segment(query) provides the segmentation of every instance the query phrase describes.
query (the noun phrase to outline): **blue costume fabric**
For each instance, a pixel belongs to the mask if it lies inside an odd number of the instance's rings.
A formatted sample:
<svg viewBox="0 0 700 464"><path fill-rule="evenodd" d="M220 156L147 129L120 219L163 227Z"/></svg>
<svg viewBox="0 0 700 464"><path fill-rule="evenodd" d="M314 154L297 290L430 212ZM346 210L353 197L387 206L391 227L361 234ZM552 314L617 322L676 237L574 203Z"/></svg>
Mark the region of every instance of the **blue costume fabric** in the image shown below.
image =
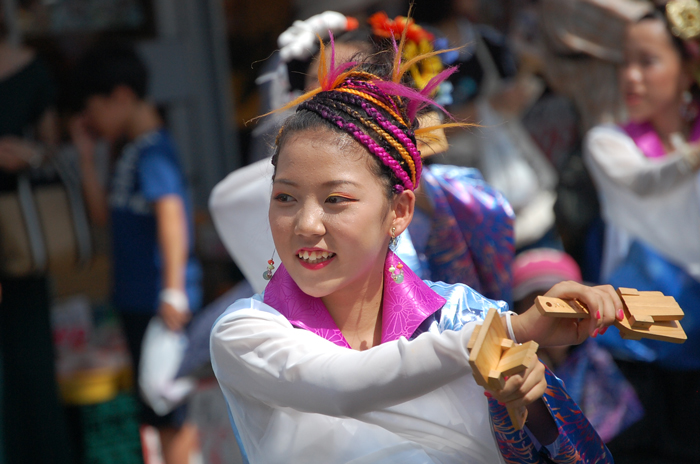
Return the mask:
<svg viewBox="0 0 700 464"><path fill-rule="evenodd" d="M409 256L408 263L419 276L425 279L450 283L463 283L490 298L512 302L511 293L512 282L511 267L515 251L513 225L514 213L509 203L501 193L485 182L479 171L471 168L443 165L430 165L423 170L422 183L433 207L433 213L430 217L417 211L409 230L420 264L418 270ZM399 253L403 260L405 254Z"/></svg>

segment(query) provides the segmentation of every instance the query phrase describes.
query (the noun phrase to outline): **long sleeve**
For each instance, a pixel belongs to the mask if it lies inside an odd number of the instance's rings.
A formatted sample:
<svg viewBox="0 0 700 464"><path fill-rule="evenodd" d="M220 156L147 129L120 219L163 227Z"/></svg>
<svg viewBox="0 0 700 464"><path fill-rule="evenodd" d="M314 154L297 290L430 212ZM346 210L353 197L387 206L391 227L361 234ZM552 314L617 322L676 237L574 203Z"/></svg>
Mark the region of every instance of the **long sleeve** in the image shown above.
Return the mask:
<svg viewBox="0 0 700 464"><path fill-rule="evenodd" d="M502 456L507 464L536 464L551 462L562 464L588 463L613 464L613 457L602 440L578 406L567 393L562 383L550 370L546 368L546 378L548 386L543 398L555 421L560 435L553 444L537 450L532 440L525 430L517 431L512 429L506 408L500 405L493 399L489 399L489 411L492 417L494 431Z"/></svg>
<svg viewBox="0 0 700 464"><path fill-rule="evenodd" d="M672 155L660 162L646 159L630 137L618 129L610 126L600 126L591 130L587 137L584 152L585 160L598 190L602 214L611 234L615 229L623 231L630 237L643 242L652 247L666 258L679 265L696 278L700 277L700 174L689 169L684 171L682 158ZM606 269L611 270L620 263L614 257L625 256L628 251L611 240L607 240L605 245Z"/></svg>
<svg viewBox="0 0 700 464"><path fill-rule="evenodd" d="M593 162L603 173L615 183L628 189L640 196L652 195L669 191L675 188L681 180L691 176L693 172L687 161L681 154L672 153L660 160L652 160L647 158L627 135L617 128L603 126L592 129L586 139L585 146L589 162Z"/></svg>
<svg viewBox="0 0 700 464"><path fill-rule="evenodd" d="M429 332L409 342L404 338L361 352L340 347L307 331L293 328L287 320L273 309L256 299L245 299L238 302L214 326L211 338L212 361L216 375L222 385L270 406L291 408L300 411L339 417L349 417L399 404L430 392L462 376L471 374L466 346L474 324L457 331L450 331L440 334Z"/></svg>

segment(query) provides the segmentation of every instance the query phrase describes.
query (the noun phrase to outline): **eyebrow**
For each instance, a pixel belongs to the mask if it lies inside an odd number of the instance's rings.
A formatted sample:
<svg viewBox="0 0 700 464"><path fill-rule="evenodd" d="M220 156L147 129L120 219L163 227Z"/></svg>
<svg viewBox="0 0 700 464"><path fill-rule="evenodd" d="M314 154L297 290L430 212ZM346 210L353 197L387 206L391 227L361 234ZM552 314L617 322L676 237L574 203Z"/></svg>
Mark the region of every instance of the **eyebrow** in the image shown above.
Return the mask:
<svg viewBox="0 0 700 464"><path fill-rule="evenodd" d="M321 186L326 188L335 187L342 185L351 185L357 187L361 187L360 184L350 180L332 180L322 184ZM289 179L282 178L280 179L275 179L273 183L276 184L282 184L297 187L299 186L299 184Z"/></svg>

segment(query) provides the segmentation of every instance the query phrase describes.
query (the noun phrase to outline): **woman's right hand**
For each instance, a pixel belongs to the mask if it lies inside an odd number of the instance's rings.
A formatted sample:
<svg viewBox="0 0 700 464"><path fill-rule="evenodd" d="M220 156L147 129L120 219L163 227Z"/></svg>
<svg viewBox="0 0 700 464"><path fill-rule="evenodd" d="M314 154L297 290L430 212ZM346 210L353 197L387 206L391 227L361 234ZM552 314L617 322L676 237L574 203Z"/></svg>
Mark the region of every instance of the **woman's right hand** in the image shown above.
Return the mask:
<svg viewBox="0 0 700 464"><path fill-rule="evenodd" d="M591 316L588 320L582 320L571 318L559 318L543 315L539 311L534 305L524 313L513 318L513 328L516 339L521 342L533 340L543 347L552 346L576 345L581 343L591 336L596 337L599 333L603 333L617 320L621 320L623 316L623 302L612 286L606 285L591 287L572 281L565 281L554 285L544 296L565 299L576 299L583 303L587 306Z"/></svg>

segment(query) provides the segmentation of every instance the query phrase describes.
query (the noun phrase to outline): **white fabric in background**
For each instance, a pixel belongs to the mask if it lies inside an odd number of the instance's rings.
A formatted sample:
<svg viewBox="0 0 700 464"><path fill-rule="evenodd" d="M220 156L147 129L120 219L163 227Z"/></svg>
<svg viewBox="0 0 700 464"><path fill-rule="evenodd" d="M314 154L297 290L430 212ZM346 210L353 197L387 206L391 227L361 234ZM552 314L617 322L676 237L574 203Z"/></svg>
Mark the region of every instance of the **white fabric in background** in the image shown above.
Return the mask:
<svg viewBox="0 0 700 464"><path fill-rule="evenodd" d="M267 261L272 257L274 246L268 219L268 213L272 188L272 177L274 170L269 157L234 171L215 186L210 197L209 206L213 221L220 237L227 250L257 294L262 292L268 282L262 276L267 269ZM280 259L275 256L275 261L278 266Z"/></svg>
<svg viewBox="0 0 700 464"><path fill-rule="evenodd" d="M661 159L650 159L645 156L630 137L617 126L599 126L592 129L587 135L584 146L585 161L598 188L604 222L614 228L606 234L603 268L605 277L626 255L630 237L639 239L651 246L670 260L683 267L690 274L700 281L700 174L689 172L685 161L681 155L670 155Z"/></svg>

